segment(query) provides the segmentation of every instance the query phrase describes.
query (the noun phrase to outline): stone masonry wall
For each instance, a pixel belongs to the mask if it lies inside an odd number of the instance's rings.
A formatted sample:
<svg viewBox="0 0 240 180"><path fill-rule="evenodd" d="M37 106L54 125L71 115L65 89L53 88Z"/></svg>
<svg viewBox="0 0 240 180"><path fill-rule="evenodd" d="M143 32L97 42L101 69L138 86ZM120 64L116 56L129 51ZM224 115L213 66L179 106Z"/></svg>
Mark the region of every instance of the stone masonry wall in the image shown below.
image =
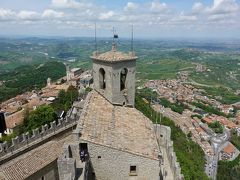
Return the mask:
<svg viewBox="0 0 240 180"><path fill-rule="evenodd" d="M123 101L125 104L130 106L134 106L135 96L135 71L136 61L127 61L115 63L110 63L99 61L94 60L93 63L93 73L94 85L94 89L104 96L109 101L114 104L123 105ZM122 91L120 91L120 76L121 70L126 67L128 71L127 75L126 84L126 89ZM100 88L99 77L99 72L100 68L103 68L105 72L105 78L106 86L105 90L104 90ZM127 98L127 100L126 101L125 94Z"/></svg>
<svg viewBox="0 0 240 180"><path fill-rule="evenodd" d="M128 61L126 62L120 62L113 65L113 77L112 75L113 83L113 102L121 105L125 102L125 104L130 106L134 106L135 100L135 73L136 61ZM121 71L124 67L125 68L128 70L126 80L126 89L122 91L120 91L120 77ZM127 100L125 99L127 98ZM126 98L125 97L126 95Z"/></svg>
<svg viewBox="0 0 240 180"><path fill-rule="evenodd" d="M112 84L112 80L111 76L112 68L109 63L106 63L98 61L93 61L93 73L94 85L94 89L104 96L108 101L112 102L112 98L113 94L112 93L112 89L113 85ZM99 72L100 68L103 68L105 72L105 80L106 86L105 90L104 90L100 88L99 77Z"/></svg>
<svg viewBox="0 0 240 180"><path fill-rule="evenodd" d="M181 173L181 168L178 162L177 161L176 155L173 149L173 143L171 140L171 131L170 127L165 126L161 125L157 124L159 125L154 125L154 126L156 133L157 137L160 147L162 146L163 147L166 149L168 159L170 163L171 169L173 173L174 177L175 180L180 180L184 179L183 175Z"/></svg>
<svg viewBox="0 0 240 180"><path fill-rule="evenodd" d="M30 176L30 177L27 178L27 180L43 180L41 179L48 180L59 180L58 175L57 161L55 161L51 163L38 171Z"/></svg>
<svg viewBox="0 0 240 180"><path fill-rule="evenodd" d="M90 160L92 164L97 180L125 180L132 179L130 180L144 179L159 180L159 171L160 173L159 161L155 159L152 159L122 151L101 145L96 144L81 140L81 143L88 143L88 148L89 152ZM130 166L137 166L137 176L130 176Z"/></svg>

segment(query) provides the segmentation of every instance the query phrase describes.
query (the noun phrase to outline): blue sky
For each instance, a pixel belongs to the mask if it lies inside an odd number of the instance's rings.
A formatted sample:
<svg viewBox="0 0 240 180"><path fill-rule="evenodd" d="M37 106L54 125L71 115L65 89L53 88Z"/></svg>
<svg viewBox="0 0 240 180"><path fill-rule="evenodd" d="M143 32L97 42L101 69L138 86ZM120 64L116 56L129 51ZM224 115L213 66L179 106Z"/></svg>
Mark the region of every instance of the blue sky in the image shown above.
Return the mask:
<svg viewBox="0 0 240 180"><path fill-rule="evenodd" d="M94 0L0 0L0 35L49 36L92 36L95 22L97 23L98 36L109 36L113 25L121 36L129 37L131 29L131 24L134 24L135 36L145 38L161 38L165 37L190 38L217 38L240 37L240 0L149 0Z"/></svg>

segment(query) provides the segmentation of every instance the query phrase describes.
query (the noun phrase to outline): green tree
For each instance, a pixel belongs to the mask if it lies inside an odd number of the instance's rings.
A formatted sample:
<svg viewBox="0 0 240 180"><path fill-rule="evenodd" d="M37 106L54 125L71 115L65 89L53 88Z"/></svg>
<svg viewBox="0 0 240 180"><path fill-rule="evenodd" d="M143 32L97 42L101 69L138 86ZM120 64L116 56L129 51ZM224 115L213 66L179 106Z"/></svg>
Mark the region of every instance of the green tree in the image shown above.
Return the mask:
<svg viewBox="0 0 240 180"><path fill-rule="evenodd" d="M74 86L70 86L67 91L61 90L59 92L57 100L52 104L52 108L53 106L55 110L61 110L68 111L71 107L73 102L77 100L79 95L78 91Z"/></svg>
<svg viewBox="0 0 240 180"><path fill-rule="evenodd" d="M231 161L219 161L218 164L217 176L217 180L239 180L240 178L240 154L235 160Z"/></svg>
<svg viewBox="0 0 240 180"><path fill-rule="evenodd" d="M66 92L64 90L60 90L58 94L59 103L63 104L66 100Z"/></svg>
<svg viewBox="0 0 240 180"><path fill-rule="evenodd" d="M221 124L217 121L214 122L209 124L208 126L212 129L213 129L215 133L221 133L219 134L223 133L223 128Z"/></svg>
<svg viewBox="0 0 240 180"><path fill-rule="evenodd" d="M29 131L36 128L40 127L41 125L48 124L53 121L57 119L57 116L54 110L51 106L47 105L44 105L37 108L37 109L33 111L29 114L29 118L25 121L24 125L25 131Z"/></svg>
<svg viewBox="0 0 240 180"><path fill-rule="evenodd" d="M71 102L75 102L73 101L77 100L79 93L78 95L78 91L74 86L70 86L67 91L67 98L69 98Z"/></svg>
<svg viewBox="0 0 240 180"><path fill-rule="evenodd" d="M232 144L233 144L238 148L236 149L240 150L240 136L237 135L237 130L232 130L231 133L231 139L230 139Z"/></svg>

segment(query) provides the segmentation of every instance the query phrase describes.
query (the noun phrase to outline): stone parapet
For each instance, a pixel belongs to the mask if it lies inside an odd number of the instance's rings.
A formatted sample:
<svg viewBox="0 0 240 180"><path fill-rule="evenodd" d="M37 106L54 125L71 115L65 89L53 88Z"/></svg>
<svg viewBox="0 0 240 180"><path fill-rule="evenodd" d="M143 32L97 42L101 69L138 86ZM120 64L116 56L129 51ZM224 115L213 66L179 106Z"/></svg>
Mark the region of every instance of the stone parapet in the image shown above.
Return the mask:
<svg viewBox="0 0 240 180"><path fill-rule="evenodd" d="M170 127L165 126L157 124L158 125L154 125L155 130L159 144L160 145L167 149L166 150L167 155L171 168L175 180L183 180L184 178L184 177L181 173L181 168L178 162L177 163L177 158L173 148L173 141L171 141L171 131Z"/></svg>
<svg viewBox="0 0 240 180"><path fill-rule="evenodd" d="M51 122L50 125L45 124L39 128L37 128L33 130L29 133L29 132L22 134L14 138L13 138L11 142L6 142L0 143L0 164L2 164L4 159L11 158L9 157L13 156L22 151L24 152L28 149L32 149L31 146L37 147L36 146L37 144L41 144L47 140L47 139L51 139L51 137L56 135L70 128L70 129L77 124L77 119L80 117L76 117L76 119L71 119L73 118L66 117L66 118Z"/></svg>

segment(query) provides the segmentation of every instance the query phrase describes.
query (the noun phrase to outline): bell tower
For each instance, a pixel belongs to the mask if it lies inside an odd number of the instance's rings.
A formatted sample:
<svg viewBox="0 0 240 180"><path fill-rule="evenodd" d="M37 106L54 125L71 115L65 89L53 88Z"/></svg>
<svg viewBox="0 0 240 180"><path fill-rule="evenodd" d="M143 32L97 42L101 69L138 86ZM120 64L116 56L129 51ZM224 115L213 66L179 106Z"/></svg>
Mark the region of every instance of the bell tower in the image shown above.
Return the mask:
<svg viewBox="0 0 240 180"><path fill-rule="evenodd" d="M107 99L110 102L115 105L119 105L130 106L134 107L135 97L135 74L136 60L137 58L133 52L125 53L117 51L117 47L115 41L113 40L112 48L110 51L100 54L99 55L96 51L91 58L93 62L93 69L94 89ZM117 35L114 35L115 39Z"/></svg>

